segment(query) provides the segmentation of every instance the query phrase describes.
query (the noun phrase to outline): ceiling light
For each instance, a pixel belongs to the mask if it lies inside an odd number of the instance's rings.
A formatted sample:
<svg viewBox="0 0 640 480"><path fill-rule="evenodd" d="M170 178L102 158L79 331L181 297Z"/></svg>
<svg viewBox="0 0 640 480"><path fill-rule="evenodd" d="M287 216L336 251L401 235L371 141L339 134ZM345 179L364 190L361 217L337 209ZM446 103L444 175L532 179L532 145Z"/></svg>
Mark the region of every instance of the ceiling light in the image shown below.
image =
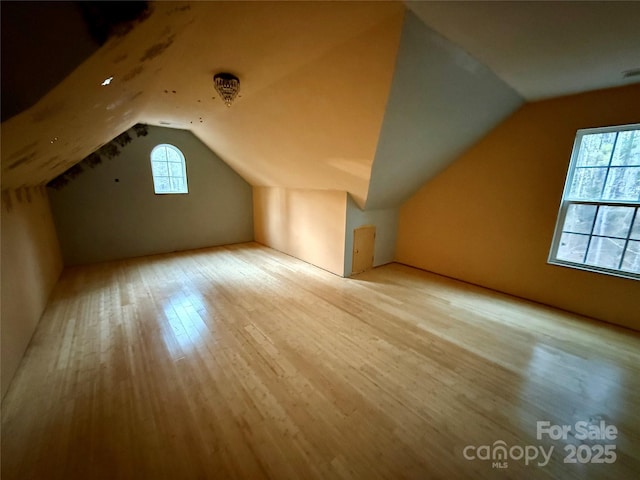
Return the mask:
<svg viewBox="0 0 640 480"><path fill-rule="evenodd" d="M237 77L229 73L224 73L222 72L217 74L213 78L215 88L225 103L227 107L230 107L233 101L238 94L240 86L240 82Z"/></svg>
<svg viewBox="0 0 640 480"><path fill-rule="evenodd" d="M101 84L102 86L106 86L110 84L113 79L113 76L106 78Z"/></svg>

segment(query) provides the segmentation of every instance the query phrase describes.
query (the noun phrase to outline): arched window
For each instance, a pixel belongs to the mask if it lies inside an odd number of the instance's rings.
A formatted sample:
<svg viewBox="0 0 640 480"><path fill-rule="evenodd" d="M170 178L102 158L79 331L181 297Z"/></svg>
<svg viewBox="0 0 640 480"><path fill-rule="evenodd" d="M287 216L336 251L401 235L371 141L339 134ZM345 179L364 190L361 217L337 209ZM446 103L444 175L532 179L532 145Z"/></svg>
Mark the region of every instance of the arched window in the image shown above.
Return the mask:
<svg viewBox="0 0 640 480"><path fill-rule="evenodd" d="M159 144L151 151L151 163L155 194L184 194L188 192L185 157L177 147L169 144Z"/></svg>

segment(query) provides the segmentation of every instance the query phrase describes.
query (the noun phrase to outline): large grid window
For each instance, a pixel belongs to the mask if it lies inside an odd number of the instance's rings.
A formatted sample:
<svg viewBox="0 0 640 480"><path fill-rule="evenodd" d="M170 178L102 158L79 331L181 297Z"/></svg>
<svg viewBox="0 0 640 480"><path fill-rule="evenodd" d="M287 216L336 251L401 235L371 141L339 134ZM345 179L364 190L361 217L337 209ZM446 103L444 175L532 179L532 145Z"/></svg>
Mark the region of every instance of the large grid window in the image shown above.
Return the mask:
<svg viewBox="0 0 640 480"><path fill-rule="evenodd" d="M579 130L576 137L549 259L550 263L627 277L640 279L640 124L626 126Z"/></svg>
<svg viewBox="0 0 640 480"><path fill-rule="evenodd" d="M177 147L169 144L159 144L151 151L151 163L155 194L184 194L188 192L185 157Z"/></svg>

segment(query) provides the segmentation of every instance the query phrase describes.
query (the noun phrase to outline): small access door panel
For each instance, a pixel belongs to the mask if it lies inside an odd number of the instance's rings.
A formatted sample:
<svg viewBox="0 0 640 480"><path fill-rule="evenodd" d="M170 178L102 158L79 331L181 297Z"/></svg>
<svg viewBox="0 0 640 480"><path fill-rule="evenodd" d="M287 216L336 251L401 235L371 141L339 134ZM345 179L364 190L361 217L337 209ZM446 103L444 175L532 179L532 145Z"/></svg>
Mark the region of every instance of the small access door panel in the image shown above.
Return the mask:
<svg viewBox="0 0 640 480"><path fill-rule="evenodd" d="M366 271L373 267L376 230L376 226L365 226L354 229L352 266L352 275Z"/></svg>

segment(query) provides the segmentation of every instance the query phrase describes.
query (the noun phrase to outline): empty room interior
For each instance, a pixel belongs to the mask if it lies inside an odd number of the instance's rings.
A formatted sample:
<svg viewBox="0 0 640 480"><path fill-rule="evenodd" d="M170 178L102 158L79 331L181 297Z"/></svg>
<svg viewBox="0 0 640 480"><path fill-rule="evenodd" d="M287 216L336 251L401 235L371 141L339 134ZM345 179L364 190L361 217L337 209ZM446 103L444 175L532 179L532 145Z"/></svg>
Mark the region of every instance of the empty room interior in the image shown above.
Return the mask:
<svg viewBox="0 0 640 480"><path fill-rule="evenodd" d="M378 1L2 2L1 236L1 477L7 479L364 479L492 478L631 479L640 468L640 2L442 2Z"/></svg>

